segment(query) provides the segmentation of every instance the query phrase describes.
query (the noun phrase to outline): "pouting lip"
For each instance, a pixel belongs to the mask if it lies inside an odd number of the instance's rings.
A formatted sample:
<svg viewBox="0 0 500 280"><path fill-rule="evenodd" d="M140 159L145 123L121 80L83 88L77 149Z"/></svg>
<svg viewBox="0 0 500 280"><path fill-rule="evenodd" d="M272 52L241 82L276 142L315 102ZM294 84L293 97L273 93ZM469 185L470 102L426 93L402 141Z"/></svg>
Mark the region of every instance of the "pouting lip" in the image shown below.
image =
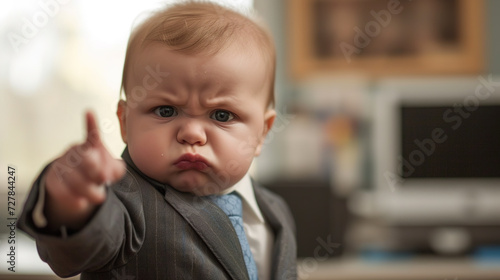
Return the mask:
<svg viewBox="0 0 500 280"><path fill-rule="evenodd" d="M178 158L174 163L174 165L183 165L192 166L190 165L197 166L207 166L208 168L209 164L208 161L202 156L198 154L196 154L186 153ZM198 169L200 168L195 168Z"/></svg>

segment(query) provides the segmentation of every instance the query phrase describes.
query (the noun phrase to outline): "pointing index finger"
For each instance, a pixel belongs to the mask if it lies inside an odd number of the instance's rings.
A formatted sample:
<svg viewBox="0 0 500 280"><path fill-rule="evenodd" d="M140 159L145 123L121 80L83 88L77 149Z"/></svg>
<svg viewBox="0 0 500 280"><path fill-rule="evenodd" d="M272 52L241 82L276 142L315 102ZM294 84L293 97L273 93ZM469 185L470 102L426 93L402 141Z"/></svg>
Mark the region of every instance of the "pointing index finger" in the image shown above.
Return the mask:
<svg viewBox="0 0 500 280"><path fill-rule="evenodd" d="M96 119L93 113L89 111L86 114L87 134L86 143L90 144L90 146L96 147L101 145L101 141L99 131L97 124Z"/></svg>

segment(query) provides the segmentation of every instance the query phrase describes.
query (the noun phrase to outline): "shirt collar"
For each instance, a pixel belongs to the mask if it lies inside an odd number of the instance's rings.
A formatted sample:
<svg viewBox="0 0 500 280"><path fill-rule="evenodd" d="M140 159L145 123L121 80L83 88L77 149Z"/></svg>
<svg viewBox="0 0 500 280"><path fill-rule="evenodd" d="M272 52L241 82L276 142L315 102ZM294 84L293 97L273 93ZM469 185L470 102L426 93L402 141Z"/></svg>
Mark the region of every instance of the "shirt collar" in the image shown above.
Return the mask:
<svg viewBox="0 0 500 280"><path fill-rule="evenodd" d="M258 218L259 222L264 223L265 221L255 198L254 190L252 186L250 175L246 173L243 178L231 187L221 192L221 196L222 195L230 193L234 191L238 193L243 199L249 207L250 211Z"/></svg>

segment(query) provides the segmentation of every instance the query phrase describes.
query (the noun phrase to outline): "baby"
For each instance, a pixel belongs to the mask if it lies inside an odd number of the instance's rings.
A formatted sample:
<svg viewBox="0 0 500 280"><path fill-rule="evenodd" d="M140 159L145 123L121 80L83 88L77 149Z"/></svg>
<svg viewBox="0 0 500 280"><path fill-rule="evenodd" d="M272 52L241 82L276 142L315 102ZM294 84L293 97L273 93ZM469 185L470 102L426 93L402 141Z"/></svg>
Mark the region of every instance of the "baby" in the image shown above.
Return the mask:
<svg viewBox="0 0 500 280"><path fill-rule="evenodd" d="M17 226L35 238L40 256L60 276L80 275L84 279L296 279L296 250L293 218L283 200L260 186L249 177L248 172L252 159L260 154L264 140L275 119L274 95L275 52L273 42L268 32L258 21L234 11L212 3L192 1L174 5L155 13L132 32L128 45L124 66L122 87L126 99L119 101L117 112L123 141L127 144L120 160L113 159L101 142L94 114L86 113L87 138L84 143L72 147L44 169L31 190ZM227 204L238 210L240 214L228 213Z"/></svg>

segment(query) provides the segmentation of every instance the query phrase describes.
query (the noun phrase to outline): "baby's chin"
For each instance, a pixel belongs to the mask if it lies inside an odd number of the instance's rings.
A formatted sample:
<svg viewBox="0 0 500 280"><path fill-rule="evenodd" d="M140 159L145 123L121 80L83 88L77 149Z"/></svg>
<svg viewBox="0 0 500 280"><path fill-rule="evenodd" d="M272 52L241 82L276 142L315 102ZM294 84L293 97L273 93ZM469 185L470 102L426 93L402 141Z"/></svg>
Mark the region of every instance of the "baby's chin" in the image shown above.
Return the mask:
<svg viewBox="0 0 500 280"><path fill-rule="evenodd" d="M203 185L199 186L197 185L181 184L167 184L178 191L183 192L191 193L197 196L205 196L209 195L218 194L228 188L224 188L217 186L214 185L216 184L205 186L207 185Z"/></svg>
<svg viewBox="0 0 500 280"><path fill-rule="evenodd" d="M202 172L195 170L187 170L189 171L173 172L168 174L164 173L159 174L157 173L152 174L144 173L151 178L161 183L168 185L178 191L182 192L191 193L197 196L204 196L218 194L229 188L242 178L235 177L231 178L223 178L221 179L209 172Z"/></svg>
<svg viewBox="0 0 500 280"><path fill-rule="evenodd" d="M226 189L230 187L231 185L226 186L222 186L212 181L206 181L202 182L193 180L194 181L184 180L174 181L168 181L162 182L166 184L178 191L183 192L191 193L197 196L205 196L209 195L218 194L222 192Z"/></svg>

